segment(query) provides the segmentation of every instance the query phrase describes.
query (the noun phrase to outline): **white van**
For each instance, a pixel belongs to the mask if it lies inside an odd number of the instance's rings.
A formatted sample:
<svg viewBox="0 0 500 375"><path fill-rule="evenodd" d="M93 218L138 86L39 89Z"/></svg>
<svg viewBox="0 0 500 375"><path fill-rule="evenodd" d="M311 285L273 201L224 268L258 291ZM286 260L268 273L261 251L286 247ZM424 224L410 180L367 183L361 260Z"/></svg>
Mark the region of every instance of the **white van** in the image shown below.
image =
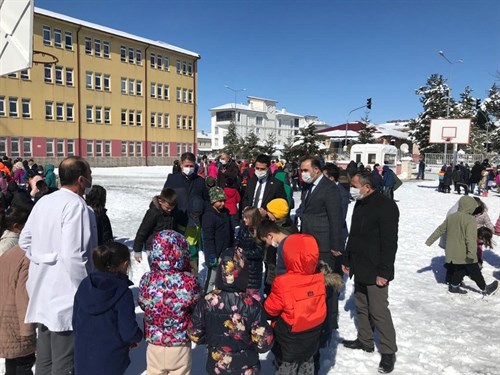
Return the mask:
<svg viewBox="0 0 500 375"><path fill-rule="evenodd" d="M398 150L395 146L384 144L356 144L351 147L350 154L350 159L357 163L362 162L364 166L368 165L372 166L377 163L381 165L387 164L391 169L396 169L396 162Z"/></svg>

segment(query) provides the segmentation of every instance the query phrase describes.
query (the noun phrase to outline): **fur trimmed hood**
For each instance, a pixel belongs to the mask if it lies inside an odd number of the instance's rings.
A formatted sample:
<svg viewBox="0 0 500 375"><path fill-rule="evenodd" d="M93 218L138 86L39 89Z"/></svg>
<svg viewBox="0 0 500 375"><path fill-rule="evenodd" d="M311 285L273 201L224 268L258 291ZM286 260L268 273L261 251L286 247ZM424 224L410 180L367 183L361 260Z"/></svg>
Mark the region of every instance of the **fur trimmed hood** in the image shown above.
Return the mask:
<svg viewBox="0 0 500 375"><path fill-rule="evenodd" d="M336 292L340 292L345 286L345 283L342 277L338 274L334 272L328 264L320 260L318 263L318 270L322 272L324 276L325 282L325 287L332 287Z"/></svg>

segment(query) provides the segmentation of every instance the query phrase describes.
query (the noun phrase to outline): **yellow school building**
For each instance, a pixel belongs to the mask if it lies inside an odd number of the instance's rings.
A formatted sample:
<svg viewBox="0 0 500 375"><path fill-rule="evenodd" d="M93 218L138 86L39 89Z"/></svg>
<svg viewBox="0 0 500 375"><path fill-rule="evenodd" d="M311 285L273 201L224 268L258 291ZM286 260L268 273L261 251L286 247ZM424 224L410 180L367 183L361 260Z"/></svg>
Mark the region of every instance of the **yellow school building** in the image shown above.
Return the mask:
<svg viewBox="0 0 500 375"><path fill-rule="evenodd" d="M151 40L35 7L33 30L34 62L32 68L0 77L0 154L14 158L33 159L39 164L57 163L65 157L75 155L83 156L94 166L163 165L170 163L185 151L196 152L197 106L197 63L200 58L199 54L163 42Z"/></svg>

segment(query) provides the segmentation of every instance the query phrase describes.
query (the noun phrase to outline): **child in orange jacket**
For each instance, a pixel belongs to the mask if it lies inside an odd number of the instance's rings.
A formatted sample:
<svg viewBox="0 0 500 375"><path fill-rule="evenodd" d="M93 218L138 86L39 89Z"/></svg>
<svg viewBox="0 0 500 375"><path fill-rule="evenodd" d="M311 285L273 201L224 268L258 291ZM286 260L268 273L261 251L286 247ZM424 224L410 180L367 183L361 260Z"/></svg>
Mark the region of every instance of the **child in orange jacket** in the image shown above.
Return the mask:
<svg viewBox="0 0 500 375"><path fill-rule="evenodd" d="M286 273L278 276L274 279L271 292L264 304L266 312L273 322L275 341L272 351L276 359L276 374L303 373L314 373L314 355L318 350L322 325L326 317L326 292L324 275L317 268L319 257L319 251L317 243L313 236L306 234L291 234L285 242L283 251Z"/></svg>

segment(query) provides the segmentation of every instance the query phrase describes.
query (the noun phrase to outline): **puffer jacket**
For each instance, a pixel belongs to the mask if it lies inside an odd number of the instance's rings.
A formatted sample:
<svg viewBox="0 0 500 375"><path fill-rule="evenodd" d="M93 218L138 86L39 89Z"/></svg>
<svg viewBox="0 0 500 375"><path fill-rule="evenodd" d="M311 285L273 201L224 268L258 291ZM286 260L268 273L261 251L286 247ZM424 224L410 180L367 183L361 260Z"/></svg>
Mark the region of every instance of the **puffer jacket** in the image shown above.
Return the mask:
<svg viewBox="0 0 500 375"><path fill-rule="evenodd" d="M272 285L271 292L264 304L265 310L273 321L274 332L276 336L276 343L272 350L276 357L287 362L300 362L305 361L312 357L318 349L322 326L326 317L326 292L324 275L317 268L319 257L319 251L317 243L313 236L306 234L295 234L288 236L284 244L284 261L287 272L276 277Z"/></svg>
<svg viewBox="0 0 500 375"><path fill-rule="evenodd" d="M133 294L129 287L132 283L126 275L97 271L89 274L81 283L75 295L73 310L72 324L74 332L75 374L112 375L124 374L130 363L129 354L130 346L141 341L144 333L138 327L134 310Z"/></svg>
<svg viewBox="0 0 500 375"><path fill-rule="evenodd" d="M235 241L235 246L240 247L243 251L244 256L247 259L249 276L248 279L248 289L261 289L263 270L264 248L262 243L257 243L254 239L248 227L242 226Z"/></svg>
<svg viewBox="0 0 500 375"><path fill-rule="evenodd" d="M177 208L170 212L166 212L162 210L158 202L159 196L155 196L152 200L148 209L144 216L136 235L134 242L133 249L135 253L140 253L144 246L146 250L150 250L153 237L157 233L163 230L170 229L176 229L177 224L176 219L179 216Z"/></svg>
<svg viewBox="0 0 500 375"><path fill-rule="evenodd" d="M0 300L2 301L0 305L0 357L9 359L26 356L35 352L36 344L35 325L24 323L28 301L28 295L26 289L26 282L28 277L29 261L19 246L15 246L0 257Z"/></svg>
<svg viewBox="0 0 500 375"><path fill-rule="evenodd" d="M476 200L469 196L462 196L459 201L458 211L448 216L445 220L429 237L425 242L427 246L431 245L442 235L446 235L446 246L445 251L446 259L446 263L463 264L478 263L477 252L477 226L475 218L472 215L477 206Z"/></svg>
<svg viewBox="0 0 500 375"><path fill-rule="evenodd" d="M190 341L187 335L187 328L193 310L200 296L200 288L195 278L190 272L190 254L187 241L184 236L171 230L166 230L157 233L153 240L151 256L151 272L144 274L140 282L138 302L141 309L145 312L144 316L145 338L148 343L159 346L186 346Z"/></svg>
<svg viewBox="0 0 500 375"><path fill-rule="evenodd" d="M188 334L192 341L198 344L206 344L208 351L206 370L208 374L258 374L260 369L259 354L270 350L273 340L272 330L266 320L266 315L260 303L244 292L247 287L248 272L245 258L240 248L235 249L228 249L222 253L215 281L216 289L208 294L197 304L188 329Z"/></svg>

